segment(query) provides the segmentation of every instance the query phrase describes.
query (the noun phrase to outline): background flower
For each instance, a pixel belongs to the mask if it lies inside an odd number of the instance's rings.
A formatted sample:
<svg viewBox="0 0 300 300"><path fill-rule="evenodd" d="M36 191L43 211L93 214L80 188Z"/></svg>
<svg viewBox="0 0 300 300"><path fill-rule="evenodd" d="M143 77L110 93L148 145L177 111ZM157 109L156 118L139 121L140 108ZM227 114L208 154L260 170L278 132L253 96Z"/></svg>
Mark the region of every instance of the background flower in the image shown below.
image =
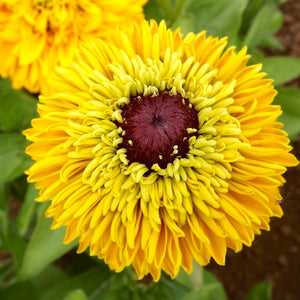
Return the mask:
<svg viewBox="0 0 300 300"><path fill-rule="evenodd" d="M13 87L17 89L23 87L33 93L38 93L41 89L45 91L47 86L50 71L57 65L67 65L71 63L73 58L73 52L79 41L93 36L105 39L112 29L121 24L143 20L142 6L147 0L140 0L136 1L128 0L121 1L117 0L74 0L70 1L58 0L0 0L0 57L1 61L0 72L1 77L10 77L13 83Z"/></svg>
<svg viewBox="0 0 300 300"><path fill-rule="evenodd" d="M27 138L34 143L26 149L36 162L28 171L30 181L35 181L40 191L39 201L52 201L46 215L54 217L53 229L67 224L66 243L79 236L79 253L90 246L90 254L103 258L111 268L120 271L126 266L132 264L140 278L149 273L158 281L162 269L174 278L181 267L191 273L193 258L202 265L207 264L212 256L218 264L224 264L227 247L240 251L243 244L251 245L253 238L262 229L268 230L270 217L283 215L278 202L281 198L278 189L284 182L282 175L288 166L296 165L297 161L290 151L289 141L277 120L281 112L280 107L271 104L276 92L272 86L272 80L265 79L260 65L245 66L249 58L245 48L238 52L232 47L225 50L226 39L206 37L205 33L189 34L183 39L179 31L168 30L163 22L158 26L153 20L115 33L110 43L99 40L83 45L72 68L58 69L58 79L54 83L55 95L40 98L39 110L40 118L33 120L33 128L25 131Z"/></svg>

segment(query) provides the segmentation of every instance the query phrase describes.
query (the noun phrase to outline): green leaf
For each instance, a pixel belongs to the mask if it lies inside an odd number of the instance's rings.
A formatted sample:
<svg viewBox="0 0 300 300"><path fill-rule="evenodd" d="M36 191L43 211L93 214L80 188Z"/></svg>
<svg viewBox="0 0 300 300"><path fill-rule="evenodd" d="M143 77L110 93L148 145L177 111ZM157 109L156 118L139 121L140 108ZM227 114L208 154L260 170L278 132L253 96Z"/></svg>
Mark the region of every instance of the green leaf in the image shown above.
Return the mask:
<svg viewBox="0 0 300 300"><path fill-rule="evenodd" d="M181 294L181 297L175 299L186 300L191 300L195 299L200 300L225 300L227 299L225 290L220 282L212 273L208 271L197 263L194 261L193 267L193 271L190 275L181 270L178 275L173 281L175 283L185 288L186 292L183 294Z"/></svg>
<svg viewBox="0 0 300 300"><path fill-rule="evenodd" d="M270 33L269 37L270 36L272 36L272 34L276 33L282 27L283 23L283 15L279 7L280 6L277 6L277 10L274 13L270 21L269 27Z"/></svg>
<svg viewBox="0 0 300 300"><path fill-rule="evenodd" d="M61 227L55 230L51 230L50 227L52 223L52 218L46 218L42 212L39 216L36 226L30 240L25 253L23 262L21 267L18 273L18 277L23 280L32 278L37 275L43 270L51 263L69 251L77 245L77 241L76 240L66 245L62 243L64 238L65 232L65 228Z"/></svg>
<svg viewBox="0 0 300 300"><path fill-rule="evenodd" d="M15 227L14 220L10 220L8 217L7 213L1 210L0 211L0 245L1 249L5 251L9 251L13 256L13 258L17 265L20 265L23 259L24 254L25 250L25 245L23 241L19 235L18 234Z"/></svg>
<svg viewBox="0 0 300 300"><path fill-rule="evenodd" d="M12 258L7 252L7 257L3 251L1 256L0 271L0 290L4 288L6 286L11 285L11 283L14 279L14 275L16 267L16 266ZM0 299L2 299L1 297L0 295Z"/></svg>
<svg viewBox="0 0 300 300"><path fill-rule="evenodd" d="M6 184L2 182L0 182L0 211L7 212L8 212L9 208L9 201L7 195L6 188Z"/></svg>
<svg viewBox="0 0 300 300"><path fill-rule="evenodd" d="M178 20L173 24L172 29L175 30L179 27L181 28L181 32L184 34L186 34L190 32L196 32L195 26L195 18L190 14L185 14L181 16L179 22Z"/></svg>
<svg viewBox="0 0 300 300"><path fill-rule="evenodd" d="M181 300L225 300L227 299L226 294L223 287L222 287L221 283L214 283L212 284L204 285L198 289L191 292L185 295Z"/></svg>
<svg viewBox="0 0 300 300"><path fill-rule="evenodd" d="M21 131L29 126L31 121L37 114L36 110L37 104L37 99L27 93L23 90L14 90L11 86L9 79L0 79L0 130L7 131Z"/></svg>
<svg viewBox="0 0 300 300"><path fill-rule="evenodd" d="M0 290L0 299L5 300L13 300L22 299L39 300L36 295L33 286L29 283L31 282L20 282L18 283L10 286L6 288Z"/></svg>
<svg viewBox="0 0 300 300"><path fill-rule="evenodd" d="M0 133L0 166L1 164L0 173L0 182L7 182L12 180L18 177L23 174L26 169L31 165L31 161L29 157L24 153L25 147L26 149L27 142L24 136L20 133L15 133L11 132L9 133Z"/></svg>
<svg viewBox="0 0 300 300"><path fill-rule="evenodd" d="M189 290L195 290L203 286L204 285L210 284L219 283L218 279L210 272L208 271L203 267L194 261L193 264L193 272L190 274L186 273L182 268L179 273L174 280L177 283L181 285Z"/></svg>
<svg viewBox="0 0 300 300"><path fill-rule="evenodd" d="M171 22L173 22L172 21L174 17L175 12L174 5L175 5L174 0L156 0L157 5L159 6L162 12L163 20L164 18L167 22L167 24Z"/></svg>
<svg viewBox="0 0 300 300"><path fill-rule="evenodd" d="M144 13L146 17L146 19L153 19L157 21L158 22L163 19L163 11L160 5L158 5L157 0L151 0L147 2L147 3L144 7Z"/></svg>
<svg viewBox="0 0 300 300"><path fill-rule="evenodd" d="M9 223L8 221L7 212L0 210L0 250L7 250L7 244L6 246L7 241L6 240L7 238L8 226L9 228L8 223Z"/></svg>
<svg viewBox="0 0 300 300"><path fill-rule="evenodd" d="M217 277L212 273L204 268L203 269L203 281L204 285L219 283L219 281Z"/></svg>
<svg viewBox="0 0 300 300"><path fill-rule="evenodd" d="M252 49L249 51L248 52L251 56L249 61L248 64L249 65L251 65L261 63L261 62L265 57L265 55L260 50L256 48L257 49Z"/></svg>
<svg viewBox="0 0 300 300"><path fill-rule="evenodd" d="M178 274L174 280L177 283L184 287L188 290L192 290L193 288L193 284L191 276L192 275L187 273L181 268Z"/></svg>
<svg viewBox="0 0 300 300"><path fill-rule="evenodd" d="M265 0L249 0L248 4L244 12L241 28L241 33L243 33L243 34L248 31L249 27L251 26L251 22L257 13L264 3Z"/></svg>
<svg viewBox="0 0 300 300"><path fill-rule="evenodd" d="M261 45L263 47L278 49L278 50L283 51L284 49L284 47L275 36L269 35L271 36L266 36L262 42Z"/></svg>
<svg viewBox="0 0 300 300"><path fill-rule="evenodd" d="M55 286L58 285L67 280L69 280L69 278L65 272L58 266L57 266L53 264L51 265L50 265L46 268L37 276L30 280L30 282L34 288L37 295L40 295L44 293L49 289L51 289Z"/></svg>
<svg viewBox="0 0 300 300"><path fill-rule="evenodd" d="M181 300L189 291L188 289L180 284L179 284L174 280L167 279L162 277L160 280L160 282L164 288L166 292L164 293L168 294L168 300Z"/></svg>
<svg viewBox="0 0 300 300"><path fill-rule="evenodd" d="M254 48L263 42L262 41L271 35L279 29L282 23L282 15L276 2L277 1L267 1L258 11L251 23L243 41L243 44L248 46L250 48Z"/></svg>
<svg viewBox="0 0 300 300"><path fill-rule="evenodd" d="M262 70L268 74L268 78L273 78L274 80L274 84L277 85L281 85L290 81L300 76L300 59L295 57L279 56L275 56L271 57L267 57L263 58L260 62L264 65Z"/></svg>
<svg viewBox="0 0 300 300"><path fill-rule="evenodd" d="M250 291L247 295L244 300L271 300L272 298L272 287L270 283L265 281L264 281L255 285Z"/></svg>
<svg viewBox="0 0 300 300"><path fill-rule="evenodd" d="M0 289L0 299L10 299L14 300L23 299L35 299L40 300L39 295L43 294L47 290L55 285L69 279L60 268L55 266L50 266L43 271L40 275L34 278L34 280L27 281L21 282L16 282L12 284L5 288Z"/></svg>
<svg viewBox="0 0 300 300"><path fill-rule="evenodd" d="M274 104L281 105L283 112L281 116L279 117L279 121L284 124L284 129L288 134L290 139L292 140L296 139L297 135L300 131L300 89L293 88L289 87L277 87L278 93L274 100Z"/></svg>
<svg viewBox="0 0 300 300"><path fill-rule="evenodd" d="M28 184L28 185L24 201L20 211L18 214L17 219L17 224L20 235L24 235L27 231L33 216L36 210L37 203L33 200L38 197L38 190L35 189L35 185L32 183Z"/></svg>
<svg viewBox="0 0 300 300"><path fill-rule="evenodd" d="M39 300L45 300L62 299L71 292L77 289L83 290L88 296L98 289L101 289L103 285L110 277L112 273L107 267L106 265L99 263L97 266L69 279L65 280L58 284L48 288L44 293L40 294ZM97 299L102 299L101 297Z"/></svg>
<svg viewBox="0 0 300 300"><path fill-rule="evenodd" d="M64 300L88 300L88 298L84 291L81 289L76 289L72 291L67 294L63 299Z"/></svg>
<svg viewBox="0 0 300 300"><path fill-rule="evenodd" d="M176 277L174 281L188 288L189 292L180 298L180 300L226 300L227 298L226 293L222 285L216 277L210 272L196 263L194 263L194 269L192 273L186 276L189 276L189 281L180 271L179 278Z"/></svg>
<svg viewBox="0 0 300 300"><path fill-rule="evenodd" d="M275 9L275 13L272 16L267 25L267 27L263 27L265 19L260 20L259 12L261 14L260 10L265 6L263 5L273 2L273 6L278 8L279 2L281 1L275 0L249 0L248 5L244 13L241 27L240 32L240 38L243 40L248 31L253 27L253 24L257 24L258 27L261 20L263 29L258 28L259 34L262 34L262 37L257 36L260 39L259 44L260 46L278 49L283 51L284 47L273 34L278 31L281 27L283 22L283 16L280 9ZM249 43L247 47L253 48ZM254 33L254 38L256 37L256 33ZM269 12L265 11L266 15Z"/></svg>
<svg viewBox="0 0 300 300"><path fill-rule="evenodd" d="M205 30L211 35L221 37L226 36L230 36L230 43L234 43L240 27L243 13L249 0L220 0L212 2L211 0L205 0L201 1L197 0L189 0L191 1L186 1L180 14L172 24L172 28L182 27L182 32L186 34L191 28L185 28L185 24L194 24L193 29L195 33ZM189 18L193 21L186 22Z"/></svg>
<svg viewBox="0 0 300 300"><path fill-rule="evenodd" d="M155 19L158 23L162 20L164 20L169 27L171 26L173 22L181 13L183 5L186 1L187 0L149 0L145 6L144 7L144 12L147 20L151 19Z"/></svg>
<svg viewBox="0 0 300 300"><path fill-rule="evenodd" d="M120 295L122 295L122 300L131 300L130 294L128 289L126 289L121 293L120 291L110 290L104 289L100 294L101 296L97 299L108 300L118 300L120 299Z"/></svg>

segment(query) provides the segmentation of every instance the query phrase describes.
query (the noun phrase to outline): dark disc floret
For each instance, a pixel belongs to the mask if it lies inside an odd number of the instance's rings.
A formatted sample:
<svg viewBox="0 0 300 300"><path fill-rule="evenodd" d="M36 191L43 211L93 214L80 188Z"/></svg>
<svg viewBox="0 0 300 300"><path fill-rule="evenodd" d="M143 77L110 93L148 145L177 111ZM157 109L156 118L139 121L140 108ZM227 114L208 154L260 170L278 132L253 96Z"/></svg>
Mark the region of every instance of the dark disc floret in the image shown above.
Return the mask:
<svg viewBox="0 0 300 300"><path fill-rule="evenodd" d="M131 163L136 162L144 164L151 170L152 165L157 163L162 168L166 168L167 164L173 162L175 158L181 158L185 157L189 149L189 138L194 135L197 135L197 130L199 125L197 113L187 98L183 98L180 94L173 95L167 91L161 91L157 94L144 96L140 95L131 98L129 103L122 107L122 114L123 122L116 124L122 128L123 141L118 147L127 149L127 157Z"/></svg>

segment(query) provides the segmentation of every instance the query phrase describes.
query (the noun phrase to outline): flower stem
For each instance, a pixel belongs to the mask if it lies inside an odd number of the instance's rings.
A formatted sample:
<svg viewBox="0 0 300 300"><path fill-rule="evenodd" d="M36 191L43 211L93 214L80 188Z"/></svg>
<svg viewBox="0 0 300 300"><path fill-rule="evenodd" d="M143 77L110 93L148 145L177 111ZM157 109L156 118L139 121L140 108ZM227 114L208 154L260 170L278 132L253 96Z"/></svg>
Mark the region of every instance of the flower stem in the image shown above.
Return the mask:
<svg viewBox="0 0 300 300"><path fill-rule="evenodd" d="M203 284L203 267L199 265L199 264L194 261L193 264L194 271L193 271L191 279L192 279L192 283L193 287L195 290L200 288Z"/></svg>

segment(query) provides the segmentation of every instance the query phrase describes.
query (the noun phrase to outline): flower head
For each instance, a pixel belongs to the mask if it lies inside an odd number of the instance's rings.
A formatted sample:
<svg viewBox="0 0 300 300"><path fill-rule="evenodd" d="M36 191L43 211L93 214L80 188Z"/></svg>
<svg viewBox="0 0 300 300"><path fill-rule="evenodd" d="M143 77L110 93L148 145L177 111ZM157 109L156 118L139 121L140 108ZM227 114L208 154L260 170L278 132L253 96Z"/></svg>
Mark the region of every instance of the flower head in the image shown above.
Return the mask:
<svg viewBox="0 0 300 300"><path fill-rule="evenodd" d="M297 165L297 160L290 152L289 140L276 119L281 113L280 107L270 104L276 94L270 79L264 79L266 74L260 72L261 65L246 65L249 58L245 48L238 52L232 47L226 50L226 39L207 37L203 32L182 37L179 30L172 32L163 22L159 24L144 21L141 26L135 25L114 34L109 44L99 39L82 46L72 67L59 69L54 83L56 92L52 96L40 97L39 117L32 122L32 128L25 131L27 138L33 142L26 150L36 162L28 171L30 182L35 182L40 191L39 201L52 200L46 215L54 218L53 228L67 225L65 243L79 237L79 253L89 247L91 255L96 255L118 272L131 263L140 278L149 273L158 281L162 270L175 277L181 265L187 272L191 272L193 258L203 266L212 258L219 264L224 264L227 247L239 252L243 244L250 246L254 238L263 229L268 230L270 217L283 215L279 203L281 197L277 188L285 182L282 176L288 166Z"/></svg>
<svg viewBox="0 0 300 300"><path fill-rule="evenodd" d="M134 21L138 22L143 19L142 6L147 0L73 0L69 1L61 0L0 0L0 58L1 62L0 73L1 77L11 77L14 89L24 87L34 93L46 90L49 73L56 65L69 65L73 59L73 53L79 41L92 37L106 38L115 27L121 24L127 24Z"/></svg>

